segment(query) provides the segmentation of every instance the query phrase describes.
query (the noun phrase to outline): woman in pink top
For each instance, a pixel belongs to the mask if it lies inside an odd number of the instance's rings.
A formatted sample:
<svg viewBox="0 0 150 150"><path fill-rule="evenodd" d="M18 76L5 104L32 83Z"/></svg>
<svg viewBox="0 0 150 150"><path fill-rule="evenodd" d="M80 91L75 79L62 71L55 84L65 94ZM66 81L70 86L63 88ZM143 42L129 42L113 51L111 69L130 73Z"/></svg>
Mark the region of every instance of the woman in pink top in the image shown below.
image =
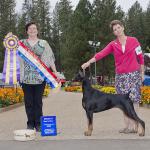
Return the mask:
<svg viewBox="0 0 150 150"><path fill-rule="evenodd" d="M140 44L136 38L132 37L126 36L124 32L124 27L122 23L118 20L113 20L110 24L110 28L112 29L114 34L117 38L115 40L110 42L104 49L99 52L91 59L82 65L82 69L86 69L90 64L95 62L112 53L114 55L115 63L115 70L116 74L115 81L116 90L118 94L126 94L131 91L130 96L131 100L133 101L136 112L137 112L139 107L139 103L141 99L140 88L141 87L144 76L144 60ZM118 132L123 133L135 133L137 132L136 127L134 121L130 119L124 114L125 126L126 127L122 129Z"/></svg>

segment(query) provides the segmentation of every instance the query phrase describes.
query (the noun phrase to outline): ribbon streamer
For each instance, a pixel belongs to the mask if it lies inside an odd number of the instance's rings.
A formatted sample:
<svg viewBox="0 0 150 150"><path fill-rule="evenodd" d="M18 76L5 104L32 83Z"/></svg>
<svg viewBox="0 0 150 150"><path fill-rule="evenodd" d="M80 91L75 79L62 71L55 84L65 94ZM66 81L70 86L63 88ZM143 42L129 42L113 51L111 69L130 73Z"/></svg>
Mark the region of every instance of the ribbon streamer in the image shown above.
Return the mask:
<svg viewBox="0 0 150 150"><path fill-rule="evenodd" d="M37 72L38 70L38 72L43 78L43 80L44 78L49 85L50 83L51 88L55 88L59 86L58 82L59 82L56 76L51 71L38 57L39 56L37 56L26 46L20 41L18 41L18 46L19 44L18 50L18 54L21 58L27 62L33 67L34 67Z"/></svg>
<svg viewBox="0 0 150 150"><path fill-rule="evenodd" d="M11 34L13 33L10 33L6 35L3 42L5 49L6 47L5 54L3 70L3 74L2 79L5 84L14 85L12 84L17 84L17 81L20 80L20 69L18 57L18 53L17 49L18 45L18 38L14 35Z"/></svg>

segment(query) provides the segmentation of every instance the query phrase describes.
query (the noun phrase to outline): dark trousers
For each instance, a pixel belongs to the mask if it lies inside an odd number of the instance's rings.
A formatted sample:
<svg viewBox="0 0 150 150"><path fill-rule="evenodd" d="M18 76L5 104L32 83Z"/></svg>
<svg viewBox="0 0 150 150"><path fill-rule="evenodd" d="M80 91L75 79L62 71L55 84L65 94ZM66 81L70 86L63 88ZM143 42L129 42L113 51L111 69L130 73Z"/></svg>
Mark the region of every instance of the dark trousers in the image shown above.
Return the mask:
<svg viewBox="0 0 150 150"><path fill-rule="evenodd" d="M24 84L23 82L22 87L24 93L24 97L25 107L26 112L28 121L27 122L27 126L30 127L37 128L35 127L40 126L40 118L43 114L42 109L43 104L42 101L42 97L44 90L45 86L45 82L41 83L43 84L35 84L37 85L31 84Z"/></svg>

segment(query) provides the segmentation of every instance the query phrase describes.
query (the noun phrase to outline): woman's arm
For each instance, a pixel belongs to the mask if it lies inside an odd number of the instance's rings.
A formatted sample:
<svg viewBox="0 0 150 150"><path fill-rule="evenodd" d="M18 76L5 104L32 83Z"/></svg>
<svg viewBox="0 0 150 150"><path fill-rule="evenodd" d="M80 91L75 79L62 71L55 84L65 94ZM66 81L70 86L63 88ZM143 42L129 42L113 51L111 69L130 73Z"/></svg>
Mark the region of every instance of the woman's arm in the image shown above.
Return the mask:
<svg viewBox="0 0 150 150"><path fill-rule="evenodd" d="M84 69L85 69L91 65L89 64L96 62L96 61L101 59L111 53L112 53L113 49L112 46L112 42L110 42L103 50L95 54L95 56L81 66L83 70Z"/></svg>

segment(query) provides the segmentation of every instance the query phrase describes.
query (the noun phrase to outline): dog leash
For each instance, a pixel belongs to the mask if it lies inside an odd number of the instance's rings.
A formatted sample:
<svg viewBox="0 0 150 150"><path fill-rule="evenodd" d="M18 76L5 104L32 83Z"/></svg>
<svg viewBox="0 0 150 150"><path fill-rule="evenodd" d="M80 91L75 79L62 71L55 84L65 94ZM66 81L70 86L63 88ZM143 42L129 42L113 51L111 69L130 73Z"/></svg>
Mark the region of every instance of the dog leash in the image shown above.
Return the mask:
<svg viewBox="0 0 150 150"><path fill-rule="evenodd" d="M83 74L85 77L85 69L83 69Z"/></svg>

